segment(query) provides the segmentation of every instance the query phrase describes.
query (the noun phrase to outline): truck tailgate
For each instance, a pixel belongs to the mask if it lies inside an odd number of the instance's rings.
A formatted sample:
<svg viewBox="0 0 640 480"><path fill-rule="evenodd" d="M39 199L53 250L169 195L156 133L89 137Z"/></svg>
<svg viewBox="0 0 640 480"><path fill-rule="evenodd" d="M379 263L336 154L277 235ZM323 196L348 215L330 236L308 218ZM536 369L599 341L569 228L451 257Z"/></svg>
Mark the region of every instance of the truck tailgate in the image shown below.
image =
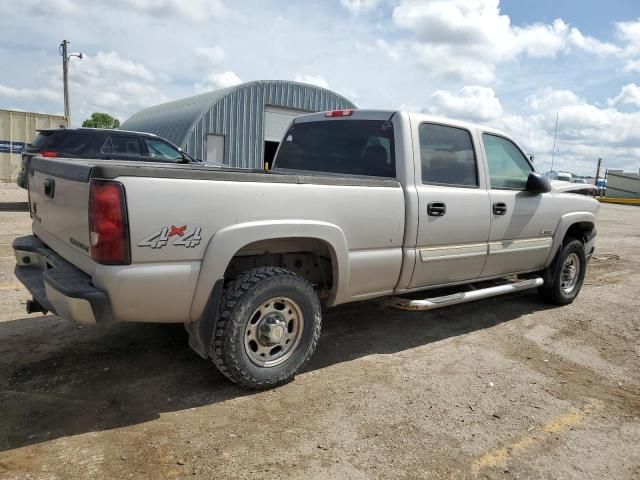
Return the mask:
<svg viewBox="0 0 640 480"><path fill-rule="evenodd" d="M92 261L90 254L90 243L88 219L89 189L89 181L91 166L76 160L54 159L35 157L31 162L28 176L30 209L34 234L65 259L87 273L91 273Z"/></svg>

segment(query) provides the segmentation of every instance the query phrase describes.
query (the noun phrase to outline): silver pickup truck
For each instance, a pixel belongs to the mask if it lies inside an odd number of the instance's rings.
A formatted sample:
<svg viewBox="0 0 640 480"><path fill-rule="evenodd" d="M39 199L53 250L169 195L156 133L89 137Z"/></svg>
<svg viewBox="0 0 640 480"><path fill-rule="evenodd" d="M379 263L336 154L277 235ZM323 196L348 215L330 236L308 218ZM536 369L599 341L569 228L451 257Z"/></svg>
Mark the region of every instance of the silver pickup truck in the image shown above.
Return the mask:
<svg viewBox="0 0 640 480"><path fill-rule="evenodd" d="M296 117L282 141L272 171L246 171L203 166L150 165L146 163L33 158L28 174L33 235L15 239L16 275L33 295L27 311L54 312L61 317L83 323L134 322L179 322L187 325L190 346L204 358L211 358L222 373L241 386L264 389L290 381L311 356L320 337L322 304L329 306L386 296L390 306L419 311L535 287L543 299L554 304L571 304L582 286L588 260L594 251L598 202L587 196L554 191L548 180L537 172L519 146L504 133L489 128L402 111L340 110Z"/></svg>

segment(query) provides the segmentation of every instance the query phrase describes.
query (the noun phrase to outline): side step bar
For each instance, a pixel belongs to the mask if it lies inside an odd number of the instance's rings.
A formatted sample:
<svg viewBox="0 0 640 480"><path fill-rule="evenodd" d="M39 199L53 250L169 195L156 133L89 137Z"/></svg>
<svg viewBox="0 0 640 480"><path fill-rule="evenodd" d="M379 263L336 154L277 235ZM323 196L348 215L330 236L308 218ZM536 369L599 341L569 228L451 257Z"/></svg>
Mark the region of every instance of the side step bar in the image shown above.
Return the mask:
<svg viewBox="0 0 640 480"><path fill-rule="evenodd" d="M517 281L502 285L489 287L465 292L461 292L448 295L417 300L413 300L399 297L390 297L387 302L388 305L397 308L406 310L419 311L428 310L496 296L542 286L545 282L540 276L535 278Z"/></svg>

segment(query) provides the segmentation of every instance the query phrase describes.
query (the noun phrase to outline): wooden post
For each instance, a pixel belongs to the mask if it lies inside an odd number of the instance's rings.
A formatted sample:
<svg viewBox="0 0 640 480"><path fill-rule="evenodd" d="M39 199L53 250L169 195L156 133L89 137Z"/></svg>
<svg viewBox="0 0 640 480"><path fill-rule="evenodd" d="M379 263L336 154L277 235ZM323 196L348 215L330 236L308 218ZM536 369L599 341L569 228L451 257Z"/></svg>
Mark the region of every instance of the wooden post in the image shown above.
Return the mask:
<svg viewBox="0 0 640 480"><path fill-rule="evenodd" d="M598 185L599 176L601 165L602 160L600 157L598 160L596 173L595 178L595 186L599 188Z"/></svg>

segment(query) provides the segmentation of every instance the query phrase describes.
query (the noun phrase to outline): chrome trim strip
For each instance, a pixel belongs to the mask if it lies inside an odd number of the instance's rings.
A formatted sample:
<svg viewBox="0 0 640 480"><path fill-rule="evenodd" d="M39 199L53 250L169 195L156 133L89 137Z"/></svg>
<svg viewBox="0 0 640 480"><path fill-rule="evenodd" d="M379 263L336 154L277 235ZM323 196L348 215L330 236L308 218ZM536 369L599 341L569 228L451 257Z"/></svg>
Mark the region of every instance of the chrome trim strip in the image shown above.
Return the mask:
<svg viewBox="0 0 640 480"><path fill-rule="evenodd" d="M419 250L420 254L420 258L423 263L438 261L460 259L469 258L488 255L487 254L488 247L486 243L481 244L461 245L457 245L442 247L423 248Z"/></svg>
<svg viewBox="0 0 640 480"><path fill-rule="evenodd" d="M531 251L546 250L551 248L553 243L552 237L538 237L540 238L524 239L510 240L493 242L489 242L489 255L509 253L519 253Z"/></svg>

